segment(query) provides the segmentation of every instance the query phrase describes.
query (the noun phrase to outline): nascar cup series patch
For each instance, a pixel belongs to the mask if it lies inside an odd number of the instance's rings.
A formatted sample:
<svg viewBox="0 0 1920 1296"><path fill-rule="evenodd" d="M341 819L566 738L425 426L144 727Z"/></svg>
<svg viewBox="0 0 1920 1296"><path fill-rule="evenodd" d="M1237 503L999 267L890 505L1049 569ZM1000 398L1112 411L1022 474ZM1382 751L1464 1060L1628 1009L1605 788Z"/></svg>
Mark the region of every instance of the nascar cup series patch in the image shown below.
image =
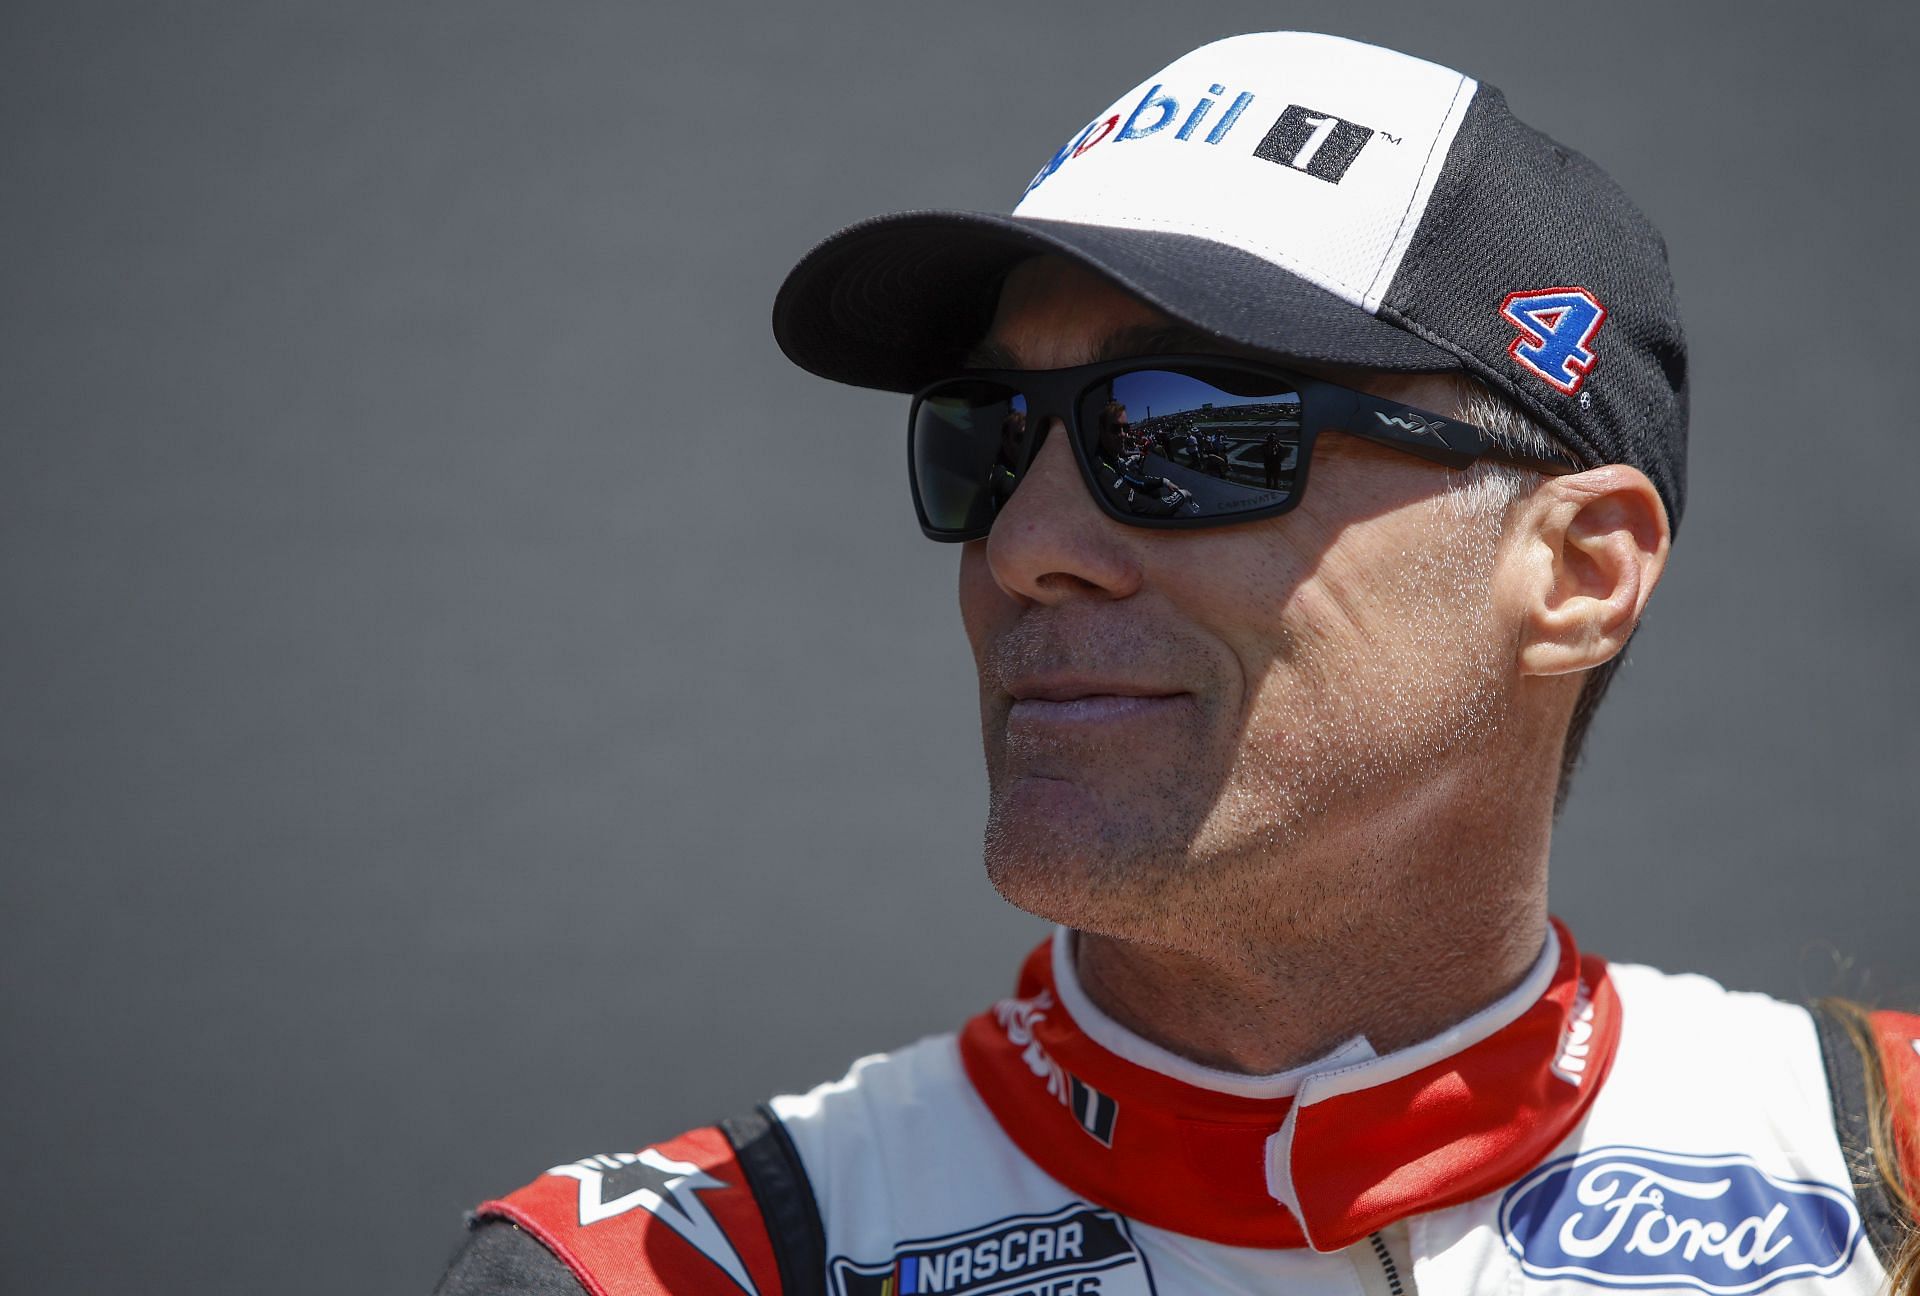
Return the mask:
<svg viewBox="0 0 1920 1296"><path fill-rule="evenodd" d="M1720 1296L1745 1296L1789 1279L1833 1276L1847 1267L1862 1236L1861 1219L1846 1190L1820 1182L1783 1179L1765 1172L1745 1155L1698 1156L1610 1146L1549 1162L1509 1189L1502 1202L1499 1222L1506 1245L1530 1277L1572 1278L1607 1287L1689 1287Z"/></svg>
<svg viewBox="0 0 1920 1296"><path fill-rule="evenodd" d="M1049 1214L1012 1217L963 1232L899 1243L890 1259L863 1263L836 1256L830 1266L837 1296L920 1296L924 1293L988 1296L1153 1296L1152 1278L1121 1217L1112 1212L1077 1203Z"/></svg>

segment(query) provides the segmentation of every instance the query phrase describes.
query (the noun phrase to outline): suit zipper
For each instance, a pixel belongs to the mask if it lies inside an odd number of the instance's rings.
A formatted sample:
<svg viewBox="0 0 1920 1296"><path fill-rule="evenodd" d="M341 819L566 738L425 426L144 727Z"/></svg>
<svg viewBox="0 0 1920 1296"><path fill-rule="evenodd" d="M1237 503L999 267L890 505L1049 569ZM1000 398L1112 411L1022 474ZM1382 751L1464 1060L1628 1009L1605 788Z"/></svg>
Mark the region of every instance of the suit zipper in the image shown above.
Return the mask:
<svg viewBox="0 0 1920 1296"><path fill-rule="evenodd" d="M1380 1233L1376 1232L1369 1235L1369 1241L1382 1268L1392 1296L1406 1296L1397 1268Z"/></svg>

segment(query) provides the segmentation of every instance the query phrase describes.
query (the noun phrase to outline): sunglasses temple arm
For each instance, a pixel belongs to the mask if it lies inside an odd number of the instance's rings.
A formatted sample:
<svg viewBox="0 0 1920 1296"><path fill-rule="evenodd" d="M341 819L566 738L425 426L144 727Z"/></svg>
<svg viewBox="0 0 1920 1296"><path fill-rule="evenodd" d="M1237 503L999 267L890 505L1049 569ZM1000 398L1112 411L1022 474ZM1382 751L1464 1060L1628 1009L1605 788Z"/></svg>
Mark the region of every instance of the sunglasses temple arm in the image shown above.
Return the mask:
<svg viewBox="0 0 1920 1296"><path fill-rule="evenodd" d="M1332 423L1351 435L1457 469L1468 467L1482 454L1486 436L1480 429L1438 418L1406 406L1389 403L1357 393L1350 393L1350 404Z"/></svg>
<svg viewBox="0 0 1920 1296"><path fill-rule="evenodd" d="M1535 455L1502 446L1488 431L1475 425L1442 418L1422 410L1362 396L1357 399L1343 426L1349 433L1461 470L1482 458L1491 458L1552 476L1581 471L1581 465L1562 455Z"/></svg>

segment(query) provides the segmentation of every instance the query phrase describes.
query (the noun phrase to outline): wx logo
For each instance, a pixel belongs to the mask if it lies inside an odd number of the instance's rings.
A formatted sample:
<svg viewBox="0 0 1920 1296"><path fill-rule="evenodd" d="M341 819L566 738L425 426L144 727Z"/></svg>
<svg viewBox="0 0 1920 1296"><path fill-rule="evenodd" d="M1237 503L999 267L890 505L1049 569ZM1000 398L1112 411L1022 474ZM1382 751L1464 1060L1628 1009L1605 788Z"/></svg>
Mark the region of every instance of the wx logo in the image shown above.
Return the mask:
<svg viewBox="0 0 1920 1296"><path fill-rule="evenodd" d="M1289 104L1254 151L1254 156L1309 174L1337 185L1377 131L1328 114L1318 113L1296 104Z"/></svg>
<svg viewBox="0 0 1920 1296"><path fill-rule="evenodd" d="M1581 287L1558 287L1510 293L1501 304L1501 315L1522 333L1508 346L1509 354L1520 364L1566 395L1577 393L1597 358L1590 345L1608 313L1591 292Z"/></svg>
<svg viewBox="0 0 1920 1296"><path fill-rule="evenodd" d="M640 1152L599 1155L549 1169L546 1174L578 1180L578 1218L582 1228L641 1209L685 1239L727 1274L749 1296L758 1296L755 1285L727 1236L695 1192L704 1189L724 1189L730 1186L691 1163L672 1160L651 1147Z"/></svg>
<svg viewBox="0 0 1920 1296"><path fill-rule="evenodd" d="M1409 410L1395 416L1390 416L1383 412L1375 411L1375 417L1384 425L1419 435L1426 435L1440 441L1439 430L1447 425L1444 421L1425 419Z"/></svg>

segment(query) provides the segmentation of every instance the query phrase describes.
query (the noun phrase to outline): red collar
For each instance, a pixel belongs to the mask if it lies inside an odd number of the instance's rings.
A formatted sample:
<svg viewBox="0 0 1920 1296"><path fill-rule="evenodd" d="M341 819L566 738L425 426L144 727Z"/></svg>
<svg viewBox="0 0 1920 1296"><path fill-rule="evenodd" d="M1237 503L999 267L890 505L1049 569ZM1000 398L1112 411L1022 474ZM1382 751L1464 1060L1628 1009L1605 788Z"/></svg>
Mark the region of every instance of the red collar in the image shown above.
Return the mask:
<svg viewBox="0 0 1920 1296"><path fill-rule="evenodd" d="M961 1034L962 1060L975 1087L1011 1138L1042 1169L1091 1200L1154 1226L1230 1245L1338 1250L1401 1218L1475 1198L1523 1175L1572 1130L1605 1080L1619 1036L1619 1005L1602 959L1581 956L1557 919L1539 963L1518 989L1432 1040L1380 1057L1360 1038L1319 1062L1276 1077L1250 1077L1218 1072L1176 1057L1120 1027L1089 1002L1073 977L1068 932L1037 948L1024 963L1016 995L970 1021Z"/></svg>

